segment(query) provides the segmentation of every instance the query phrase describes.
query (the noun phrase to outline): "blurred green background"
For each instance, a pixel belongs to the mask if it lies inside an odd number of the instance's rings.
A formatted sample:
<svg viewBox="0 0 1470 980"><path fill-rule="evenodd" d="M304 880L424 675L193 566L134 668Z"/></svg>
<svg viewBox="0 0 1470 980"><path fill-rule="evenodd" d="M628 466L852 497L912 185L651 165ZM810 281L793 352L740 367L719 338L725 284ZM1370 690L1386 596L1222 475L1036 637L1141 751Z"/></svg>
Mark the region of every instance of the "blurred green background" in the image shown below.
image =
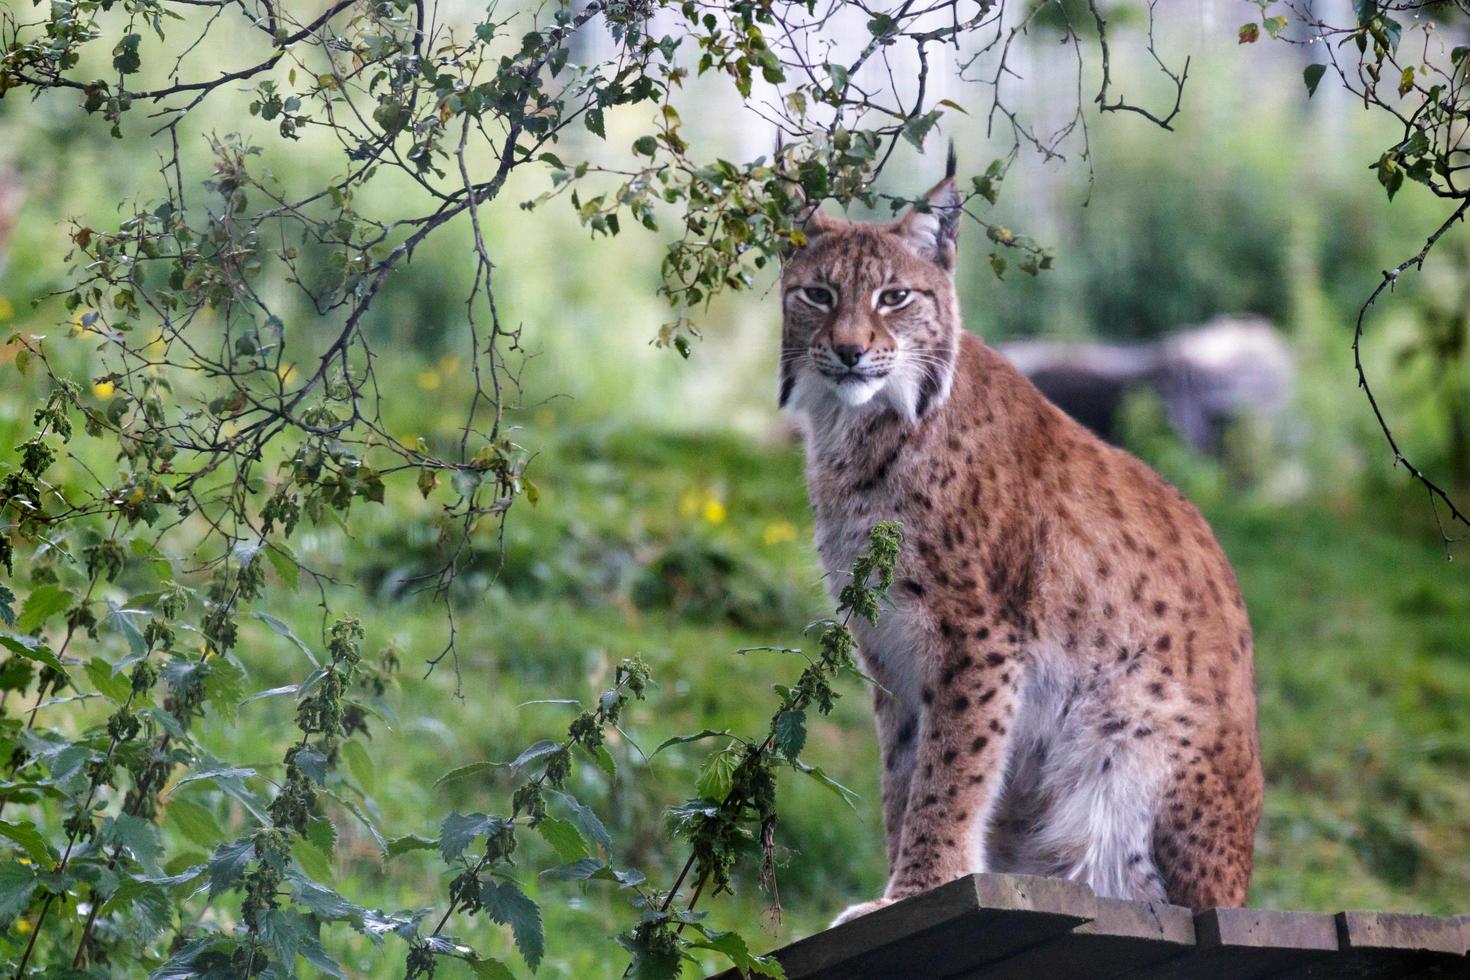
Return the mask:
<svg viewBox="0 0 1470 980"><path fill-rule="evenodd" d="M1412 253L1437 222L1435 203L1410 184L1390 206L1367 166L1393 135L1326 86L1309 102L1301 82L1302 54L1279 46L1237 47L1232 24L1250 17L1249 4L1204 3L1182 6L1171 38L1195 55L1178 132L1165 133L1134 117L1090 118L1091 159L1046 164L1023 154L992 217L1056 248L1056 268L1037 277L992 274L983 232L965 228L959 281L970 328L986 338L1149 339L1220 314L1263 314L1289 337L1298 367L1291 439L1240 433L1221 460L1203 458L1176 439L1146 396L1129 402L1126 443L1193 496L1213 523L1242 580L1254 624L1267 795L1251 903L1288 908L1466 911L1470 903L1470 592L1461 551L1446 548L1426 496L1397 471L1354 382L1349 344L1355 310L1385 269ZM620 657L643 656L659 685L615 738L619 784L579 768L577 795L598 805L629 863L666 887L684 856L662 831L662 808L689 795L704 752L696 746L643 756L668 735L708 727L761 732L774 704L769 685L796 677L799 663L772 653L736 655L740 646L800 644L802 626L829 610L813 551L798 446L774 407L778 312L768 286L715 303L689 361L649 343L668 313L655 295L662 239L641 230L591 242L564 200L530 212L516 207L545 188L523 176L487 214L501 315L524 326L529 351L517 439L534 451L540 502L511 513L503 557L489 528L460 587L460 698L453 669L424 670L446 641L444 617L407 583L435 561L434 507L403 486L386 507L358 513L351 537L331 525L308 529L295 546L306 563L346 581L325 595L334 610L362 616L372 650L392 649L402 665L362 783L386 831L433 836L444 813L505 808L505 785L470 779L430 788L440 771L482 759L503 760L566 726L568 708L527 701L593 695ZM86 376L90 358L49 293L65 285L68 220L115 221L117 203L151 195L158 161L140 126L119 142L65 101L0 100L0 331L50 335L50 350ZM764 921L770 946L817 929L844 906L882 889L883 853L867 695L853 682L835 715L814 725L807 757L864 797L855 813L804 778L782 785L780 921L752 879L710 907L714 923ZM1365 359L1407 452L1425 469L1470 494L1463 435L1470 371L1464 351L1470 308L1470 230L1451 232L1424 270L1375 312ZM427 244L387 286L374 319L391 424L404 440L453 438L452 404L468 397L463 306L470 270L463 227ZM571 903L549 902L547 976L610 975L615 947L598 940L632 920L619 893L544 883ZM401 909L443 903L446 876L430 851L381 862L372 841L346 824L337 855L346 893L363 903ZM220 756L275 771L291 720L285 699L265 699L203 733ZM254 690L298 681L307 665L289 643L255 622L239 648ZM983 138L984 93L953 82L946 94L972 113L950 118L965 170L978 171L1004 148ZM0 450L23 439L38 383L0 364ZM356 973L395 975L402 950L334 932L328 943ZM320 635L322 595L278 590L270 608L305 638ZM910 195L931 184L942 164L933 152L894 165L886 187ZM309 182L322 172L310 145L266 157L283 180ZM1068 112L1069 79L1059 77L1016 93L1036 112ZM266 124L221 110L210 121L272 144ZM481 949L509 954L508 939L482 924L457 933ZM708 134L711 145L770 140L754 122ZM1039 29L1029 43L1039 79L1054 40ZM631 139L641 121L609 118L610 141ZM200 790L189 797L238 822L226 802ZM99 446L82 439L77 452L106 468ZM204 173L203 139L185 151Z"/></svg>

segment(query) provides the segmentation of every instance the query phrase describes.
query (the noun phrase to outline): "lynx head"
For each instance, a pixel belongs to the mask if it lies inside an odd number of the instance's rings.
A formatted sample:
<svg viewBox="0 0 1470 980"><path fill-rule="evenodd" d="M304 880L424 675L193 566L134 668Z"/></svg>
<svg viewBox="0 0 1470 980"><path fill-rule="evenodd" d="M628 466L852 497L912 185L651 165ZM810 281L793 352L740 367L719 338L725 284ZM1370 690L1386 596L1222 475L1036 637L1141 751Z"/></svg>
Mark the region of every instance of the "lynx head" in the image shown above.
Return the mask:
<svg viewBox="0 0 1470 980"><path fill-rule="evenodd" d="M900 220L890 223L851 222L814 213L806 228L807 243L789 257L782 272L783 330L780 369L780 403L802 412L859 408L890 409L909 421L918 421L944 400L950 388L961 325L953 278L956 243L962 204L954 182L954 158L951 150L947 176Z"/></svg>

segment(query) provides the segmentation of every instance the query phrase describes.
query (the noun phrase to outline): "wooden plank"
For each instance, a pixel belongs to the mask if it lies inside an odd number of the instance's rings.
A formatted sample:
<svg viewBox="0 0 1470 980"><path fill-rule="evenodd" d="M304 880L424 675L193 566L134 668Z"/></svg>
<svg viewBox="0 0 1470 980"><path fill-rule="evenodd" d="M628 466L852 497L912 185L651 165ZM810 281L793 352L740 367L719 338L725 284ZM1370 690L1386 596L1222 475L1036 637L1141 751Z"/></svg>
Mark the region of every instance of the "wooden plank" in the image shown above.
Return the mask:
<svg viewBox="0 0 1470 980"><path fill-rule="evenodd" d="M791 980L918 980L1200 980L1470 980L1470 916L1448 917L1350 911L1333 915L1253 909L1212 909L1193 915L1189 909L1163 904L1096 898L1084 884L1067 880L1008 875L972 875L795 943L775 952ZM735 980L737 974L728 970L720 980Z"/></svg>
<svg viewBox="0 0 1470 980"><path fill-rule="evenodd" d="M1097 902L1090 889L1078 882L1029 876L980 874L969 876L897 903L785 947L775 953L791 980L828 980L935 977L992 962L1069 931L1093 917Z"/></svg>
<svg viewBox="0 0 1470 980"><path fill-rule="evenodd" d="M1295 970L1330 956L1338 950L1336 920L1329 914L1247 909L1210 909L1195 915L1196 948L1191 954L1130 974L1130 980L1261 980Z"/></svg>
<svg viewBox="0 0 1470 980"><path fill-rule="evenodd" d="M1109 980L1187 954L1195 948L1194 918L1190 909L1161 903L1149 903L1098 897L1096 917L1069 932L997 963L954 975L972 980Z"/></svg>
<svg viewBox="0 0 1470 980"><path fill-rule="evenodd" d="M1387 913L1368 911L1347 911L1336 916L1341 952L1325 961L1304 966L1283 975L1284 980L1322 980L1339 977L1348 980L1395 980L1419 977L1464 977L1470 974L1470 964L1463 955L1465 942L1461 924L1453 919L1422 915Z"/></svg>

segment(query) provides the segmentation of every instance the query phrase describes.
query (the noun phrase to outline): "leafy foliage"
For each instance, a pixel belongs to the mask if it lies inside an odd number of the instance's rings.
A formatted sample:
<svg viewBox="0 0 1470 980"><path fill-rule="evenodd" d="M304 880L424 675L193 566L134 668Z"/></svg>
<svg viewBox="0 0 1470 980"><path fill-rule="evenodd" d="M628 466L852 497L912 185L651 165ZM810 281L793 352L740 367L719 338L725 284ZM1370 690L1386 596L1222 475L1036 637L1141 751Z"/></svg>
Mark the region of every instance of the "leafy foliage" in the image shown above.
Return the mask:
<svg viewBox="0 0 1470 980"><path fill-rule="evenodd" d="M768 729L747 738L716 727L681 740L718 742L670 822L691 849L682 874L664 891L615 859L615 840L569 782L578 760L615 779L606 734L650 680L634 660L558 740L538 740L512 761L459 764L443 780L506 776L515 786L500 813L446 814L437 837L384 834L376 815L370 735L388 722L382 698L400 665L391 647L370 661L358 621L331 609L332 579L299 561L292 542L397 497L432 505L436 564L421 577L446 610L444 658L459 666L454 585L478 532L540 496L519 427L523 327L501 317L495 293L497 248L481 217L519 171L541 178L531 208L567 203L593 237L616 237L635 224L666 236L660 291L672 311L654 341L690 357L701 311L720 292L745 289L803 237L803 218L823 201L895 213L910 202L879 190L878 178L899 147L931 147L957 103L932 97L930 70L983 79L992 119L1012 144L965 184L969 211L995 204L1020 153L1088 155L1083 98L1047 130L1006 104L1007 55L1045 8L1085 66L1099 61L1098 107L1171 127L1188 77L1147 48L1174 91L1173 107L1150 110L1110 95L1112 40L1103 11L1060 3L899 6L887 11L844 4L606 2L501 10L458 24L424 0L333 0L307 20L271 1L68 0L0 14L0 94L42 100L48 112L94 115L114 135L146 131L161 155L160 182L71 226L65 337L11 336L15 370L43 387L26 432L0 464L0 701L22 708L0 721L6 771L0 786L0 923L18 975L136 964L160 977L293 974L302 961L331 976L346 973L322 945L324 929L404 942L406 973L429 976L446 956L487 977L512 972L444 932L457 914L505 926L532 971L549 948L533 883L600 883L632 895L640 916L619 938L636 976L672 976L697 949L720 953L745 973L780 973L739 934L714 930L694 908L702 894L728 891L738 862L755 853L774 900L777 772L787 766L849 801L851 793L802 759L810 720L833 709L836 677L853 669L850 616L876 619L897 555L898 529L880 524L795 684L779 687ZM1343 87L1404 125L1374 167L1390 199L1412 181L1455 208L1421 251L1384 279L1386 289L1464 215L1465 49L1440 62L1410 56L1402 14L1423 4L1359 2L1348 26L1270 13L1266 1L1240 41L1321 42ZM369 322L376 301L422 245L454 223L471 228L474 286L464 305L473 389L455 440L405 440L387 429ZM435 849L451 871L442 913L366 907L341 892L334 878L339 821L357 821L384 858ZM710 158L684 135L691 89L701 75L769 117L782 138L754 159ZM246 703L290 697L296 732L248 759L213 756L208 735ZM241 638L250 619L286 638L310 666L296 682L247 694L261 655ZM991 244L990 267L1036 275L1054 264L1044 245L971 212ZM331 148L334 177L304 189L274 175L268 161L306 146ZM270 611L273 595L312 589L326 610L320 635L302 639ZM206 35L234 29L238 61L222 69L193 53ZM529 829L559 862L533 877L516 863ZM213 112L242 87L250 100L236 132L216 133ZM80 439L104 446L116 465L93 474L74 451ZM696 579L709 555L667 554L664 565ZM896 81L889 58L901 50L918 65L917 86ZM180 144L208 141L210 170L194 173ZM95 347L96 371L79 372L72 351ZM1310 96L1327 73L1303 75Z"/></svg>

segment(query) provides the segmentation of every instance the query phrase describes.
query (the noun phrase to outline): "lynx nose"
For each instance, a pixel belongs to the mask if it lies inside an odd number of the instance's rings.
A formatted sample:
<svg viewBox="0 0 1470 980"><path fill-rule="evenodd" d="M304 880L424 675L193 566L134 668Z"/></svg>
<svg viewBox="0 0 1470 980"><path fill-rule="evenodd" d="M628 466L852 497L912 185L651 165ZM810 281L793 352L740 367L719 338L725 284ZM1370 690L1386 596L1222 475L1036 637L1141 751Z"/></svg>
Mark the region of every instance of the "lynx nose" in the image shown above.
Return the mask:
<svg viewBox="0 0 1470 980"><path fill-rule="evenodd" d="M865 352L865 348L855 344L840 344L832 346L833 352L845 367L853 367L861 358Z"/></svg>

